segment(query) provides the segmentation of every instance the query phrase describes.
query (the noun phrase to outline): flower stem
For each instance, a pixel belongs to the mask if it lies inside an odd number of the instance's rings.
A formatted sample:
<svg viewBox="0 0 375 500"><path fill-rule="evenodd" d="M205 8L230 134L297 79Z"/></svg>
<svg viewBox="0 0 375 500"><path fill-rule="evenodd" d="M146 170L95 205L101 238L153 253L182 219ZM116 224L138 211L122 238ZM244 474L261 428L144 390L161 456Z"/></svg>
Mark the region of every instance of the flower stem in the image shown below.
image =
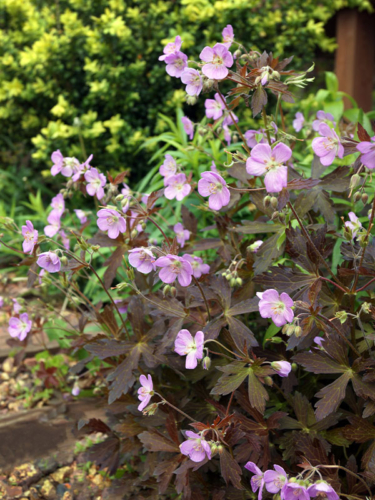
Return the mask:
<svg viewBox="0 0 375 500"><path fill-rule="evenodd" d="M246 151L250 156L250 150L247 144L247 142L240 129L226 101L219 88L217 88L218 92L219 95L232 120L235 127L243 142L243 146Z"/></svg>
<svg viewBox="0 0 375 500"><path fill-rule="evenodd" d="M157 395L161 398L164 403L168 405L176 411L178 412L188 419L193 422L195 422L196 421L184 412L178 408L173 405L169 402L162 396L159 393L155 392L155 395Z"/></svg>
<svg viewBox="0 0 375 500"><path fill-rule="evenodd" d="M193 280L199 289L202 296L204 300L207 312L209 322L211 319L208 302L205 295L203 290L200 284L197 279L193 276Z"/></svg>
<svg viewBox="0 0 375 500"><path fill-rule="evenodd" d="M332 468L341 469L355 477L363 484L368 491L370 495L370 500L375 498L374 497L370 489L366 482L357 474L350 470L342 466L336 465L318 465L315 467L325 469Z"/></svg>
<svg viewBox="0 0 375 500"><path fill-rule="evenodd" d="M209 339L205 341L204 344L206 344L210 342L213 342L217 344L226 350L230 353L239 358L244 359L243 356L237 354L232 351L216 340L214 339Z"/></svg>

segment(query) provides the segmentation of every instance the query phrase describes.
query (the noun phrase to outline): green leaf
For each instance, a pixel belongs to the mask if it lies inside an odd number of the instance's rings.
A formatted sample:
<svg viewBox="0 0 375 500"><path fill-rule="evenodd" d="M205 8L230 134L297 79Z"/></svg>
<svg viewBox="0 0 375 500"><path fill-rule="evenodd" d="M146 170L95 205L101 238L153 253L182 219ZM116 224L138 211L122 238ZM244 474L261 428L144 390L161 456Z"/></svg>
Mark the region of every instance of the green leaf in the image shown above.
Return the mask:
<svg viewBox="0 0 375 500"><path fill-rule="evenodd" d="M263 348L268 340L274 337L281 329L281 327L277 327L274 323L271 323L266 332L263 339Z"/></svg>
<svg viewBox="0 0 375 500"><path fill-rule="evenodd" d="M224 395L229 394L236 390L241 384L247 376L250 370L246 363L238 361L234 361L226 366L221 367L217 367L218 370L224 373L219 379L215 386L211 391L211 394L215 394Z"/></svg>
<svg viewBox="0 0 375 500"><path fill-rule="evenodd" d="M327 89L331 92L336 93L338 90L338 80L335 74L335 73L327 71L326 73L325 71L325 80Z"/></svg>
<svg viewBox="0 0 375 500"><path fill-rule="evenodd" d="M336 122L338 122L341 118L343 114L344 110L344 104L343 100L338 100L340 101L333 101L324 103L324 111L332 114Z"/></svg>

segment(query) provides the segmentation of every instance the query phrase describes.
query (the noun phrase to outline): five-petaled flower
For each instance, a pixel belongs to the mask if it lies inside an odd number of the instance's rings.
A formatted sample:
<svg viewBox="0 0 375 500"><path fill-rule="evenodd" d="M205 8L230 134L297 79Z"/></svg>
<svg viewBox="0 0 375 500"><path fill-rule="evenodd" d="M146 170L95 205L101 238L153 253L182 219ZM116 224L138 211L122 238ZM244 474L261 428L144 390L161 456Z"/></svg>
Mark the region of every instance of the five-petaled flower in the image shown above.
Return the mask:
<svg viewBox="0 0 375 500"><path fill-rule="evenodd" d="M85 224L87 221L88 220L86 215L84 211L80 209L75 209L74 211L81 224Z"/></svg>
<svg viewBox="0 0 375 500"><path fill-rule="evenodd" d="M260 299L258 306L259 306L259 311L262 318L271 318L275 325L279 327L291 322L294 317L294 313L292 309L294 303L288 294L284 292L280 294L274 289L269 289L262 293L258 291L257 295Z"/></svg>
<svg viewBox="0 0 375 500"><path fill-rule="evenodd" d="M106 183L106 177L95 168L90 168L92 169L85 172L84 177L87 183L86 188L87 193L91 196L96 196L100 201L104 196L104 187Z"/></svg>
<svg viewBox="0 0 375 500"><path fill-rule="evenodd" d="M217 92L214 96L214 99L206 99L205 101L205 105L206 111L205 109L206 116L207 118L211 118L215 120L219 119L223 114L223 112L225 108L225 106L221 97Z"/></svg>
<svg viewBox="0 0 375 500"><path fill-rule="evenodd" d="M203 87L203 83L201 75L199 71L195 69L191 68L186 68L181 76L181 80L186 86L186 91L188 95L194 96L198 96L201 92Z"/></svg>
<svg viewBox="0 0 375 500"><path fill-rule="evenodd" d="M252 477L250 482L252 490L255 493L259 488L258 499L259 500L263 499L262 498L262 492L264 484L264 475L254 462L253 462L248 461L244 467L248 470L254 474L254 476Z"/></svg>
<svg viewBox="0 0 375 500"><path fill-rule="evenodd" d="M183 329L178 332L175 342L175 352L181 356L186 356L186 369L193 369L197 367L198 361L203 358L204 337L204 333L202 331L198 331L194 338L191 334L187 329Z"/></svg>
<svg viewBox="0 0 375 500"><path fill-rule="evenodd" d="M188 58L187 55L180 51L177 51L172 54L167 55L165 59L166 66L166 70L169 75L173 77L180 78L184 71L187 66L187 62Z"/></svg>
<svg viewBox="0 0 375 500"><path fill-rule="evenodd" d="M283 487L287 481L288 477L284 469L275 463L274 468L276 470L267 470L264 474L264 481L266 490L271 493L275 494L279 492Z"/></svg>
<svg viewBox="0 0 375 500"><path fill-rule="evenodd" d="M267 192L272 193L277 193L287 186L288 169L285 163L291 158L292 152L290 148L284 144L279 143L272 149L270 145L266 144L258 144L251 150L251 155L246 162L246 170L248 174L258 176L265 174L264 181Z"/></svg>
<svg viewBox="0 0 375 500"><path fill-rule="evenodd" d="M187 134L190 140L192 140L194 136L194 126L193 122L187 117L185 116L181 118L181 122L182 122L185 133Z"/></svg>
<svg viewBox="0 0 375 500"><path fill-rule="evenodd" d="M352 238L356 237L358 232L362 229L362 225L358 218L354 212L349 212L348 216L349 216L350 221L346 221L344 226L350 229Z"/></svg>
<svg viewBox="0 0 375 500"><path fill-rule="evenodd" d="M193 276L197 279L199 279L202 275L203 274L208 274L210 270L210 266L207 264L203 263L203 261L200 257L189 254L185 254L184 253L183 258L189 262L190 262L193 272Z"/></svg>
<svg viewBox="0 0 375 500"><path fill-rule="evenodd" d="M292 367L290 363L286 361L276 361L271 363L271 367L277 372L280 377L287 377L291 371Z"/></svg>
<svg viewBox="0 0 375 500"><path fill-rule="evenodd" d="M310 500L310 496L305 486L300 484L297 482L289 482L284 485L281 496L283 500Z"/></svg>
<svg viewBox="0 0 375 500"><path fill-rule="evenodd" d="M150 249L146 247L140 247L129 250L129 263L140 272L144 274L147 274L155 270L156 266L155 265L155 257Z"/></svg>
<svg viewBox="0 0 375 500"><path fill-rule="evenodd" d="M57 213L61 217L65 209L65 203L63 195L60 193L51 199L51 206L53 209L53 211Z"/></svg>
<svg viewBox="0 0 375 500"><path fill-rule="evenodd" d="M334 130L329 127L326 123L321 123L319 126L319 134L323 137L317 137L313 139L312 144L312 148L315 154L320 157L320 161L324 166L328 166L332 164L336 156L343 159L344 152L344 148L340 141L338 136Z"/></svg>
<svg viewBox="0 0 375 500"><path fill-rule="evenodd" d="M322 123L328 124L327 123L331 121L334 127L336 123L335 123L333 115L329 113L324 112L323 110L319 110L316 115L317 119L313 121L312 126L313 130L317 132L319 131L319 128Z"/></svg>
<svg viewBox="0 0 375 500"><path fill-rule="evenodd" d="M161 268L159 272L159 277L163 282L168 284L173 283L177 279L180 285L184 287L189 286L192 280L193 271L191 265L188 261L181 257L172 254L168 254L168 255L160 257L156 260L155 265Z"/></svg>
<svg viewBox="0 0 375 500"><path fill-rule="evenodd" d="M318 481L308 487L307 491L310 497L317 497L322 500L325 498L328 500L339 500L339 495L335 491L332 486L325 481Z"/></svg>
<svg viewBox="0 0 375 500"><path fill-rule="evenodd" d="M48 217L47 216L47 220L50 224L44 227L44 231L45 235L51 238L60 230L61 224L61 215L56 210L52 210Z"/></svg>
<svg viewBox="0 0 375 500"><path fill-rule="evenodd" d="M59 272L61 268L61 263L60 259L56 253L52 251L49 251L39 254L38 258L37 263L41 268L51 273Z"/></svg>
<svg viewBox="0 0 375 500"><path fill-rule="evenodd" d="M22 226L22 234L24 238L23 245L23 251L27 253L32 253L34 249L34 247L38 240L38 231L34 229L34 227L31 221L27 220L25 225Z"/></svg>
<svg viewBox="0 0 375 500"><path fill-rule="evenodd" d="M227 25L222 31L223 43L226 47L228 49L229 49L234 40L234 33L233 28L231 25Z"/></svg>
<svg viewBox="0 0 375 500"><path fill-rule="evenodd" d="M141 386L138 390L138 398L141 402L138 407L138 410L141 411L147 406L151 399L154 394L152 377L148 373L147 378L145 375L141 375L139 379Z"/></svg>
<svg viewBox="0 0 375 500"><path fill-rule="evenodd" d="M28 317L28 313L22 313L19 318L15 317L10 317L9 322L8 331L11 337L18 338L21 342L26 338L31 329L32 325L32 321Z"/></svg>
<svg viewBox="0 0 375 500"><path fill-rule="evenodd" d="M111 209L102 209L97 212L97 224L99 228L103 231L108 231L108 237L112 239L116 239L120 233L124 233L126 230L126 222L124 218L115 210Z"/></svg>
<svg viewBox="0 0 375 500"><path fill-rule="evenodd" d="M189 194L191 190L191 186L187 182L186 175L182 173L174 175L165 178L164 182L165 186L164 194L167 199L171 200L175 198L180 201Z"/></svg>
<svg viewBox="0 0 375 500"><path fill-rule="evenodd" d="M178 242L181 248L183 248L185 244L186 241L189 240L191 234L189 230L185 229L182 223L178 223L176 224L175 224L173 229L176 235L177 242Z"/></svg>
<svg viewBox="0 0 375 500"><path fill-rule="evenodd" d="M209 197L208 203L210 209L218 211L223 207L229 204L230 198L230 192L225 181L218 173L211 171L206 171L201 174L201 178L198 182L198 191L201 196L205 197Z"/></svg>
<svg viewBox="0 0 375 500"><path fill-rule="evenodd" d="M184 441L180 446L180 450L182 454L188 456L194 462L200 462L206 459L206 458L211 459L211 449L209 444L204 438L197 434L191 431L186 431L185 434L188 440Z"/></svg>
<svg viewBox="0 0 375 500"><path fill-rule="evenodd" d="M52 176L56 176L59 173L66 177L71 177L73 173L75 168L79 166L79 161L75 158L66 157L64 158L60 150L56 150L56 151L52 153L51 158L53 165L51 171Z"/></svg>
<svg viewBox="0 0 375 500"><path fill-rule="evenodd" d="M363 165L370 169L375 169L375 137L374 135L371 139L372 142L366 141L361 142L356 146L357 150L361 152L361 156L360 159Z"/></svg>
<svg viewBox="0 0 375 500"><path fill-rule="evenodd" d="M160 61L164 61L168 55L178 52L180 50L182 43L181 37L180 36L176 36L175 41L169 43L165 46L163 50L163 54L159 58Z"/></svg>
<svg viewBox="0 0 375 500"><path fill-rule="evenodd" d="M249 148L254 148L259 142L259 144L263 144L267 142L266 138L264 136L264 130L262 129L257 130L249 129L244 134L247 144Z"/></svg>
<svg viewBox="0 0 375 500"><path fill-rule="evenodd" d="M159 172L163 177L167 178L171 176L176 174L177 169L177 165L175 160L171 155L167 154L166 153L165 158L163 164L159 167Z"/></svg>
<svg viewBox="0 0 375 500"><path fill-rule="evenodd" d="M303 114L301 112L297 112L293 121L293 128L294 128L296 132L300 132L302 130L305 119Z"/></svg>
<svg viewBox="0 0 375 500"><path fill-rule="evenodd" d="M225 44L217 43L213 48L209 47L205 47L200 54L200 59L205 63L202 68L203 74L209 78L215 80L220 80L225 79L228 74L228 68L233 65L233 56L228 50Z"/></svg>

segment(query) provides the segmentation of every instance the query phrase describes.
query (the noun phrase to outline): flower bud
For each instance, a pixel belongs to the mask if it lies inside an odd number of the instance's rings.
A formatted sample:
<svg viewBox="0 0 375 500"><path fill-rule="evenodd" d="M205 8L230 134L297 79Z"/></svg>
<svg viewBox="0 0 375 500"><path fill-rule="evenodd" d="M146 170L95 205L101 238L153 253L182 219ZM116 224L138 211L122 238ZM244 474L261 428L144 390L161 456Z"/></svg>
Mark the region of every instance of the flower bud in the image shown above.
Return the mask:
<svg viewBox="0 0 375 500"><path fill-rule="evenodd" d="M361 198L361 194L358 192L356 192L353 197L353 201L356 202L358 202Z"/></svg>
<svg viewBox="0 0 375 500"><path fill-rule="evenodd" d="M236 285L236 278L231 278L230 281L230 285L231 287L235 287Z"/></svg>
<svg viewBox="0 0 375 500"><path fill-rule="evenodd" d="M85 240L84 239L80 239L78 242L80 248L84 251L88 250L89 246Z"/></svg>
<svg viewBox="0 0 375 500"><path fill-rule="evenodd" d="M164 297L169 294L171 289L170 285L166 285L163 289L163 295Z"/></svg>
<svg viewBox="0 0 375 500"><path fill-rule="evenodd" d="M297 371L298 367L297 363L293 362L295 363L292 363L292 371L295 372Z"/></svg>
<svg viewBox="0 0 375 500"><path fill-rule="evenodd" d="M335 318L339 319L340 323L343 324L347 321L347 312L343 310L341 311L336 312L335 317Z"/></svg>
<svg viewBox="0 0 375 500"><path fill-rule="evenodd" d="M371 304L367 302L364 302L362 305L362 309L366 314L370 313Z"/></svg>
<svg viewBox="0 0 375 500"><path fill-rule="evenodd" d="M232 274L229 272L227 272L225 276L225 277L227 280L228 281L232 279Z"/></svg>
<svg viewBox="0 0 375 500"><path fill-rule="evenodd" d="M237 49L233 54L235 59L239 58L241 56L242 52L240 49Z"/></svg>
<svg viewBox="0 0 375 500"><path fill-rule="evenodd" d="M363 193L361 199L362 203L365 205L367 204L369 196L368 197L367 193Z"/></svg>
<svg viewBox="0 0 375 500"><path fill-rule="evenodd" d="M353 189L359 184L360 180L360 176L359 174L355 174L351 177L350 182L349 186L351 190L352 189Z"/></svg>
<svg viewBox="0 0 375 500"><path fill-rule="evenodd" d="M282 212L279 213L279 218L280 222L284 222L286 217L284 213Z"/></svg>
<svg viewBox="0 0 375 500"><path fill-rule="evenodd" d="M146 415L151 416L155 414L158 408L158 404L156 403L152 403L152 404L146 407L143 411L143 415Z"/></svg>
<svg viewBox="0 0 375 500"><path fill-rule="evenodd" d="M233 143L237 143L239 139L238 135L237 134L233 134L232 137L232 141Z"/></svg>
<svg viewBox="0 0 375 500"><path fill-rule="evenodd" d="M119 194L115 197L115 201L119 202L123 200L124 199L124 195L120 193L121 194Z"/></svg>
<svg viewBox="0 0 375 500"><path fill-rule="evenodd" d="M236 280L236 285L238 286L242 286L243 282L243 280L239 277L237 277Z"/></svg>
<svg viewBox="0 0 375 500"><path fill-rule="evenodd" d="M203 369L208 370L209 370L211 365L211 361L210 357L206 356L207 357L204 357L202 361L202 365Z"/></svg>
<svg viewBox="0 0 375 500"><path fill-rule="evenodd" d="M293 335L295 332L295 326L291 324L289 324L286 329L286 335L289 336Z"/></svg>
<svg viewBox="0 0 375 500"><path fill-rule="evenodd" d="M270 206L271 202L271 198L268 194L263 200L263 204L266 208Z"/></svg>
<svg viewBox="0 0 375 500"><path fill-rule="evenodd" d="M198 100L196 96L194 96L186 95L186 103L189 105L194 105L196 104Z"/></svg>
<svg viewBox="0 0 375 500"><path fill-rule="evenodd" d="M172 297L176 297L177 293L177 291L176 287L172 286L170 289L170 294Z"/></svg>
<svg viewBox="0 0 375 500"><path fill-rule="evenodd" d="M279 218L279 214L280 215L278 211L276 211L272 214L271 219L274 220L276 219Z"/></svg>
<svg viewBox="0 0 375 500"><path fill-rule="evenodd" d="M126 270L126 272L127 276L130 281L134 280L135 276L133 267Z"/></svg>
<svg viewBox="0 0 375 500"><path fill-rule="evenodd" d="M120 283L119 282L116 286L116 290L117 289L120 291L122 291L126 289L127 287L128 289L128 284L124 282Z"/></svg>
<svg viewBox="0 0 375 500"><path fill-rule="evenodd" d="M212 89L213 85L214 85L215 81L208 78L205 78L203 82L203 91L205 92Z"/></svg>
<svg viewBox="0 0 375 500"><path fill-rule="evenodd" d="M300 326L296 326L295 328L294 326L294 333L297 338L301 336L302 332L302 328Z"/></svg>
<svg viewBox="0 0 375 500"><path fill-rule="evenodd" d="M265 378L264 376L264 382L267 386L272 387L273 385L273 381L271 377L270 376L266 376Z"/></svg>
<svg viewBox="0 0 375 500"><path fill-rule="evenodd" d="M66 256L62 256L60 259L62 265L65 266L68 264L68 260Z"/></svg>
<svg viewBox="0 0 375 500"><path fill-rule="evenodd" d="M93 245L92 247L91 245L91 250L95 252L96 252L100 249L100 245Z"/></svg>
<svg viewBox="0 0 375 500"><path fill-rule="evenodd" d="M138 233L137 229L133 229L131 232L131 237L134 238L136 237Z"/></svg>

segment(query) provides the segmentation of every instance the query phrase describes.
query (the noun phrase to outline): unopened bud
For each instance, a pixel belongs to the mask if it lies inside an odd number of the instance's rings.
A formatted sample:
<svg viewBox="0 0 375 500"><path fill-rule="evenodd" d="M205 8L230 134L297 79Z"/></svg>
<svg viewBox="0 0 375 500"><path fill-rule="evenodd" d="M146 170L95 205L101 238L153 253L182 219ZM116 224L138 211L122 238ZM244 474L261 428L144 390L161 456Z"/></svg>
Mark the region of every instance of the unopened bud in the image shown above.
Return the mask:
<svg viewBox="0 0 375 500"><path fill-rule="evenodd" d="M290 325L287 326L286 331L286 335L289 336L293 335L293 334L295 331L295 326L290 324Z"/></svg>
<svg viewBox="0 0 375 500"><path fill-rule="evenodd" d="M280 215L278 211L276 211L272 214L271 219L274 220L276 219L279 218L279 214Z"/></svg>
<svg viewBox="0 0 375 500"><path fill-rule="evenodd" d="M168 295L170 293L171 287L170 285L166 285L163 289L163 295L164 297Z"/></svg>
<svg viewBox="0 0 375 500"><path fill-rule="evenodd" d="M351 177L350 182L349 186L351 190L352 189L353 189L359 184L360 180L360 176L359 174L355 174Z"/></svg>
<svg viewBox="0 0 375 500"><path fill-rule="evenodd" d="M170 294L172 297L176 297L177 293L177 291L176 287L172 286L170 289Z"/></svg>
<svg viewBox="0 0 375 500"><path fill-rule="evenodd" d="M89 246L87 243L84 239L80 239L78 242L80 248L85 251L88 250Z"/></svg>
<svg viewBox="0 0 375 500"><path fill-rule="evenodd" d="M280 222L284 222L286 217L284 213L282 212L279 213L279 218Z"/></svg>
<svg viewBox="0 0 375 500"><path fill-rule="evenodd" d="M367 193L363 193L361 197L361 200L364 205L366 205L368 201L369 195L368 197Z"/></svg>
<svg viewBox="0 0 375 500"><path fill-rule="evenodd" d="M124 195L122 194L118 194L115 198L116 201L119 202L124 199Z"/></svg>
<svg viewBox="0 0 375 500"><path fill-rule="evenodd" d="M209 370L211 365L211 361L210 357L207 356L203 358L202 365L203 369L208 370Z"/></svg>
<svg viewBox="0 0 375 500"><path fill-rule="evenodd" d="M96 252L100 249L100 245L93 245L92 247L91 245L91 250L95 252Z"/></svg>
<svg viewBox="0 0 375 500"><path fill-rule="evenodd" d="M295 328L294 326L294 333L297 338L301 336L302 332L302 328L300 326L296 326Z"/></svg>
<svg viewBox="0 0 375 500"><path fill-rule="evenodd" d="M141 223L141 226L144 231L146 228L146 224L143 220Z"/></svg>
<svg viewBox="0 0 375 500"><path fill-rule="evenodd" d="M120 283L119 282L116 286L116 290L117 289L120 291L122 291L126 289L127 287L128 289L128 284L124 282Z"/></svg>
<svg viewBox="0 0 375 500"><path fill-rule="evenodd" d="M353 201L356 202L358 202L361 198L361 194L358 192L356 192L353 197Z"/></svg>
<svg viewBox="0 0 375 500"><path fill-rule="evenodd" d="M228 281L232 279L232 275L229 271L228 273L226 273L225 277L227 280Z"/></svg>
<svg viewBox="0 0 375 500"><path fill-rule="evenodd" d="M135 276L134 271L134 269L130 267L130 268L126 270L126 272L127 276L130 281L134 280Z"/></svg>
<svg viewBox="0 0 375 500"><path fill-rule="evenodd" d="M205 78L203 82L203 91L206 91L211 90L215 82L216 81L207 78L207 79Z"/></svg>
<svg viewBox="0 0 375 500"><path fill-rule="evenodd" d="M237 134L233 134L232 137L232 141L233 143L237 143L239 139L238 135Z"/></svg>
<svg viewBox="0 0 375 500"><path fill-rule="evenodd" d="M293 362L295 363L292 363L292 371L295 372L297 371L298 367L297 363Z"/></svg>
<svg viewBox="0 0 375 500"><path fill-rule="evenodd" d="M66 256L62 256L60 260L62 265L65 266L68 264L68 260Z"/></svg>
<svg viewBox="0 0 375 500"><path fill-rule="evenodd" d="M134 238L136 237L138 233L137 229L133 229L131 232L131 237Z"/></svg>
<svg viewBox="0 0 375 500"><path fill-rule="evenodd" d="M263 200L263 204L266 208L270 206L271 202L271 198L268 194Z"/></svg>
<svg viewBox="0 0 375 500"><path fill-rule="evenodd" d="M272 387L273 385L273 381L271 377L270 376L266 376L264 379L264 383L268 386Z"/></svg>
<svg viewBox="0 0 375 500"><path fill-rule="evenodd" d="M234 53L234 55L233 53L235 59L239 58L241 56L242 52L240 49L237 49Z"/></svg>
<svg viewBox="0 0 375 500"><path fill-rule="evenodd" d="M158 408L158 404L156 403L152 403L152 404L146 407L143 411L143 415L146 415L151 416L155 414Z"/></svg>
<svg viewBox="0 0 375 500"><path fill-rule="evenodd" d="M230 285L231 287L235 287L236 285L236 278L231 278L230 281Z"/></svg>
<svg viewBox="0 0 375 500"><path fill-rule="evenodd" d="M189 105L194 105L196 104L198 99L196 98L198 97L194 96L186 95L186 103Z"/></svg>
<svg viewBox="0 0 375 500"><path fill-rule="evenodd" d="M243 282L243 280L239 277L237 277L236 280L236 285L238 286L242 286Z"/></svg>

